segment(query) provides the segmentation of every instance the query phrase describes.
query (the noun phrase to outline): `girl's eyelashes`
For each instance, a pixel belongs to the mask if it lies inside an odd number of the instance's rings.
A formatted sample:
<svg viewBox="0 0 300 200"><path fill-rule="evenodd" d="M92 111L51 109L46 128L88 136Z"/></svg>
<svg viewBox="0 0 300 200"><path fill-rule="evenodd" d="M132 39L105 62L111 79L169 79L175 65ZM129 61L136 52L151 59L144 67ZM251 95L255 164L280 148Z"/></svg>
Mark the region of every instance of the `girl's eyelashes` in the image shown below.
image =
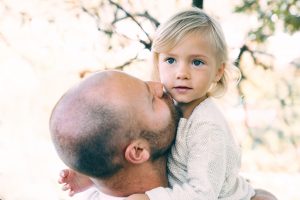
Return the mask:
<svg viewBox="0 0 300 200"><path fill-rule="evenodd" d="M191 63L193 67L197 67L195 68L201 67L201 66L206 64L203 60L199 59L193 59ZM166 57L165 59L164 57L164 62L165 62L171 65L176 63L177 62L175 58L173 57Z"/></svg>
<svg viewBox="0 0 300 200"><path fill-rule="evenodd" d="M168 64L172 64L175 63L176 60L175 59L171 57L167 57L165 60Z"/></svg>
<svg viewBox="0 0 300 200"><path fill-rule="evenodd" d="M198 67L199 67L205 64L202 60L196 59L192 61L193 66Z"/></svg>

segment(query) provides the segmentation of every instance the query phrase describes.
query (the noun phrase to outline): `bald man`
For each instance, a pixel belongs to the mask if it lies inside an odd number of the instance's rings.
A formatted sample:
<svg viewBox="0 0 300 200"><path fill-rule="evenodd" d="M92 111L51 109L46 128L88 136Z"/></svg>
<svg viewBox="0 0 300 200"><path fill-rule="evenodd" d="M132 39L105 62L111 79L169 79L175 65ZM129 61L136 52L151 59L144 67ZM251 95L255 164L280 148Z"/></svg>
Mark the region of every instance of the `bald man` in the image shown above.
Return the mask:
<svg viewBox="0 0 300 200"><path fill-rule="evenodd" d="M171 98L164 93L161 83L145 82L121 72L113 71L106 71L93 74L85 79L78 85L70 89L59 101L53 110L50 120L50 130L55 147L60 157L67 166L76 171L89 176L99 190L107 194L115 196L127 196L134 193L140 193L159 186L167 186L166 169L166 160L165 155L173 141L179 116L174 107Z"/></svg>

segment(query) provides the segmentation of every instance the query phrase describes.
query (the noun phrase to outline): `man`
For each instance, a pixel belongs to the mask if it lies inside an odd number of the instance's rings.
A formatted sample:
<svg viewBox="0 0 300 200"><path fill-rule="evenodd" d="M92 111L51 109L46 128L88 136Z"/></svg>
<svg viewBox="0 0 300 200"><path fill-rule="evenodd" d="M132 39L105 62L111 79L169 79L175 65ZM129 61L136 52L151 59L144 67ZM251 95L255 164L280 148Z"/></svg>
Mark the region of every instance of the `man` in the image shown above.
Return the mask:
<svg viewBox="0 0 300 200"><path fill-rule="evenodd" d="M92 75L83 80L80 84L70 89L59 101L53 110L50 120L50 129L53 141L60 158L72 169L91 178L97 189L109 195L121 197L125 197L137 193L143 193L156 187L167 187L166 162L166 153L173 142L177 124L180 116L173 106L171 98L163 92L163 88L160 83L150 82L145 82L121 72L115 71L104 71Z"/></svg>
<svg viewBox="0 0 300 200"><path fill-rule="evenodd" d="M98 189L107 194L115 196L127 196L134 193L140 193L159 186L167 186L165 154L173 141L179 116L174 107L171 98L164 93L161 83L145 82L117 71L106 71L91 75L66 93L59 101L52 113L50 121L50 130L57 152L66 165L75 170L90 177Z"/></svg>

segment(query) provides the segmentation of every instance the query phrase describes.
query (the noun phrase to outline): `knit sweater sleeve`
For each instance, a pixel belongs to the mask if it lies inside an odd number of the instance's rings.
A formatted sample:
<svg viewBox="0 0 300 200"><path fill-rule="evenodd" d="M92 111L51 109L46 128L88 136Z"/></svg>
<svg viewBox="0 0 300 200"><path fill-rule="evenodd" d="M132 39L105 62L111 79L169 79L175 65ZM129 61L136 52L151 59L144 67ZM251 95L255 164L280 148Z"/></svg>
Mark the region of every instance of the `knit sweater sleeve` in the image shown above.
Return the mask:
<svg viewBox="0 0 300 200"><path fill-rule="evenodd" d="M175 184L172 189L164 188L155 189L147 193L151 200L183 200L213 200L217 199L225 180L226 166L226 148L225 135L220 127L210 122L196 122L191 124L186 140L188 149L187 172L186 182L181 184Z"/></svg>

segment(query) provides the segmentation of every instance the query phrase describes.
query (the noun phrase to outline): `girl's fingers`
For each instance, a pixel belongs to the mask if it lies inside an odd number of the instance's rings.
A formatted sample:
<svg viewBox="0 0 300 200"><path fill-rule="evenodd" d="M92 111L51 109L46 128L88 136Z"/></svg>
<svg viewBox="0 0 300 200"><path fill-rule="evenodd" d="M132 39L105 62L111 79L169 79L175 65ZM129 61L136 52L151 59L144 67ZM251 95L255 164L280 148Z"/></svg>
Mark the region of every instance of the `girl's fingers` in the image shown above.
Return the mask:
<svg viewBox="0 0 300 200"><path fill-rule="evenodd" d="M61 183L65 183L67 178L68 178L69 172L66 168L65 170L61 170L59 174L59 176L58 183L63 184Z"/></svg>
<svg viewBox="0 0 300 200"><path fill-rule="evenodd" d="M69 184L65 184L64 186L63 184L62 190L65 191L71 189L70 185Z"/></svg>
<svg viewBox="0 0 300 200"><path fill-rule="evenodd" d="M76 193L72 190L70 190L69 195L71 197Z"/></svg>

